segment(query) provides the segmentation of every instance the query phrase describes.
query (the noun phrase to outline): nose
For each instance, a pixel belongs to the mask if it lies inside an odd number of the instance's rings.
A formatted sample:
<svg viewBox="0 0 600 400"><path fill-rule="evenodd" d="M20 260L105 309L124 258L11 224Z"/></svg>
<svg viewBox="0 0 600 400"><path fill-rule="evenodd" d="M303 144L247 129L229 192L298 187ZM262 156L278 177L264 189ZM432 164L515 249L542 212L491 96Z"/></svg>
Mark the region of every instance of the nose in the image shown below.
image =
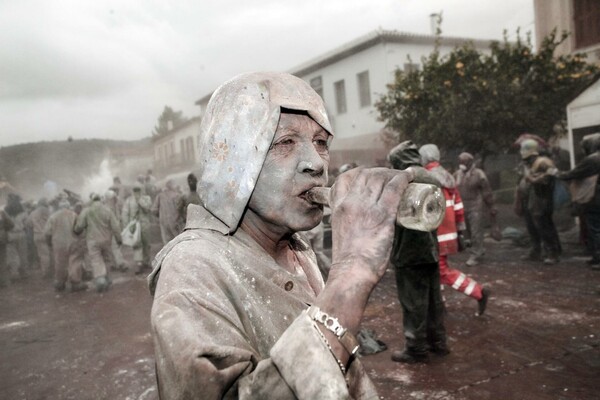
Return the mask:
<svg viewBox="0 0 600 400"><path fill-rule="evenodd" d="M317 151L312 143L302 146L302 150L297 167L297 172L302 173L310 174L312 176L320 176L324 173L325 167L325 162L321 156Z"/></svg>

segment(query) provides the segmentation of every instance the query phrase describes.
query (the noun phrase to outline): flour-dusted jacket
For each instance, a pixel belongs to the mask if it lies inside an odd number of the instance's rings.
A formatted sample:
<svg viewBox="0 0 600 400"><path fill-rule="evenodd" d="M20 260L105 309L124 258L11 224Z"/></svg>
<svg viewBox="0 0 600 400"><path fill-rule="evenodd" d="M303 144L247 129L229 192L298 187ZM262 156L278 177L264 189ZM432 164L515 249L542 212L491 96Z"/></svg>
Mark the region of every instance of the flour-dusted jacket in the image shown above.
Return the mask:
<svg viewBox="0 0 600 400"><path fill-rule="evenodd" d="M314 254L300 235L295 235L295 253L299 267L297 275L282 269L242 228L230 235L229 228L201 206L189 205L186 231L169 243L157 256L149 282L154 299L151 315L160 395L162 399L378 399L374 387L357 359L353 362L345 379L312 320L303 312L323 288L323 282L314 258Z"/></svg>

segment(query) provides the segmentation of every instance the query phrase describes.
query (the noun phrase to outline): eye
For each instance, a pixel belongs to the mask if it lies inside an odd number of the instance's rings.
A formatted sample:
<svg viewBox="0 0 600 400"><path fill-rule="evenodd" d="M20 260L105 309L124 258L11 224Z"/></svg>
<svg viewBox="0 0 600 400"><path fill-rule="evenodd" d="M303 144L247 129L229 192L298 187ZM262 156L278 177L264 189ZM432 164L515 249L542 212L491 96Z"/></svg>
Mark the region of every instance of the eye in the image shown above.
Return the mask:
<svg viewBox="0 0 600 400"><path fill-rule="evenodd" d="M327 151L329 146L329 144L327 140L318 138L313 140L313 144L314 144L318 151Z"/></svg>
<svg viewBox="0 0 600 400"><path fill-rule="evenodd" d="M282 140L276 144L280 145L293 145L295 143L293 139L289 138Z"/></svg>

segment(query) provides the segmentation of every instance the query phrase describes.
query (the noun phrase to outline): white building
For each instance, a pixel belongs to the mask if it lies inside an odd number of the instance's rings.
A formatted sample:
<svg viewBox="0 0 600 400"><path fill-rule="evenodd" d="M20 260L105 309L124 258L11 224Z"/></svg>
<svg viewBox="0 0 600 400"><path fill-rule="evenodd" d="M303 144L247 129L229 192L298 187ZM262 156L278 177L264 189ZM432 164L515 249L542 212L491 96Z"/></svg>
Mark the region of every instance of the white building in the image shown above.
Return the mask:
<svg viewBox="0 0 600 400"><path fill-rule="evenodd" d="M571 166L574 167L577 161L580 161L583 156L579 145L584 136L593 133L600 133L600 79L598 79L586 89L567 106L567 117L569 134L568 135L568 146L570 153Z"/></svg>
<svg viewBox="0 0 600 400"><path fill-rule="evenodd" d="M579 53L585 53L589 62L600 64L600 1L596 0L534 0L534 9L536 42L538 50L543 39L556 28L558 37L564 31L569 32L570 36L556 50L555 56Z"/></svg>
<svg viewBox="0 0 600 400"><path fill-rule="evenodd" d="M361 165L375 165L384 163L388 150L381 139L384 123L377 120L378 116L374 104L380 96L387 92L387 85L394 81L394 74L397 69L408 70L420 67L422 58L429 56L434 49L436 37L432 35L419 35L379 29L293 68L290 72L308 82L324 99L335 134L331 149L331 168L335 169L345 163L353 161ZM447 54L456 47L471 42L479 51L489 51L490 41L461 38L442 37L440 41L439 51L441 55ZM202 113L205 109L211 95L207 95L196 102L201 108Z"/></svg>
<svg viewBox="0 0 600 400"><path fill-rule="evenodd" d="M201 117L194 117L177 127L171 130L166 135L153 136L154 166L154 171L157 175L162 176L186 171L190 172L199 157L198 145Z"/></svg>

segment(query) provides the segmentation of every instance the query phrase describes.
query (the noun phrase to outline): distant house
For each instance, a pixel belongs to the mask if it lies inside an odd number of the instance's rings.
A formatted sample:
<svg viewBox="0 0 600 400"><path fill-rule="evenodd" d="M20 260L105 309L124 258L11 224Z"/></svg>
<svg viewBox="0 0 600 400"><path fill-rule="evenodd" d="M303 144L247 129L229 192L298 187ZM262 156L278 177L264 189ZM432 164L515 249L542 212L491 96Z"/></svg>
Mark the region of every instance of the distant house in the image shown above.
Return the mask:
<svg viewBox="0 0 600 400"><path fill-rule="evenodd" d="M539 49L543 39L555 29L559 35L563 30L571 33L568 39L557 48L556 55L564 55L578 53L585 53L589 62L600 64L600 0L534 0L534 10L536 42Z"/></svg>
<svg viewBox="0 0 600 400"><path fill-rule="evenodd" d="M157 175L162 176L184 171L191 170L199 157L198 146L199 133L201 117L194 117L163 135L159 135L153 136L153 145L154 171Z"/></svg>
<svg viewBox="0 0 600 400"><path fill-rule="evenodd" d="M387 92L387 85L394 81L394 72L398 69L406 71L421 68L421 59L430 55L435 46L436 37L432 35L420 35L379 29L356 39L291 69L291 73L307 81L324 100L335 134L335 139L332 143L330 168L334 169L350 161L370 166L384 163L388 150L381 138L385 123L378 121L378 116L374 106L379 97ZM470 42L480 51L487 52L492 41L444 37L440 39L439 50L441 55L447 54L457 46ZM210 98L210 94L196 101L203 113Z"/></svg>

